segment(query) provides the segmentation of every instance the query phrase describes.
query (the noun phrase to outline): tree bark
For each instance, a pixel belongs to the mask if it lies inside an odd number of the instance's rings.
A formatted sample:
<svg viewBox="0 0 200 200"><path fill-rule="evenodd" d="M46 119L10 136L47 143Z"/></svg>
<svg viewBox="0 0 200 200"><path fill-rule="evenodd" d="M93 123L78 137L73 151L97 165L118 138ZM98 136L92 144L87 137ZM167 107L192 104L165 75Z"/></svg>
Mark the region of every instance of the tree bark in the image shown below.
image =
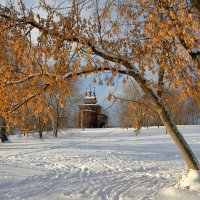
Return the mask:
<svg viewBox="0 0 200 200"><path fill-rule="evenodd" d="M58 128L54 129L54 136L57 137L57 131L58 133L57 129Z"/></svg>
<svg viewBox="0 0 200 200"><path fill-rule="evenodd" d="M4 119L2 119L2 126L0 132L0 136L1 142L5 142L9 140L8 139L6 132L6 121L5 123Z"/></svg>
<svg viewBox="0 0 200 200"><path fill-rule="evenodd" d="M53 116L52 122L53 134L56 138L57 137L58 129L57 119L56 121L54 117Z"/></svg>
<svg viewBox="0 0 200 200"><path fill-rule="evenodd" d="M6 132L3 131L1 127L0 138L2 143L3 141L3 143L7 141L8 141L8 136L7 138Z"/></svg>
<svg viewBox="0 0 200 200"><path fill-rule="evenodd" d="M43 133L42 135L43 131L41 130L39 130L39 138L42 139L43 137Z"/></svg>
<svg viewBox="0 0 200 200"><path fill-rule="evenodd" d="M38 120L38 126L39 132L38 130L39 134L39 138L43 139L41 138L43 138L43 134L44 126L45 125L42 119L39 117Z"/></svg>

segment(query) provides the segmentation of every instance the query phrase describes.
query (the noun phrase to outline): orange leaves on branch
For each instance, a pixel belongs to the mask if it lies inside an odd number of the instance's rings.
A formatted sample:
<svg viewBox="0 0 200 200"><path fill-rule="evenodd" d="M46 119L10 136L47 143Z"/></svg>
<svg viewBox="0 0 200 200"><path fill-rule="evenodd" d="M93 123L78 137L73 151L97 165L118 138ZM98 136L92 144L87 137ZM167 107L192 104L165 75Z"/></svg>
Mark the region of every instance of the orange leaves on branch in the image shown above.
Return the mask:
<svg viewBox="0 0 200 200"><path fill-rule="evenodd" d="M102 86L103 84L103 82L100 78L99 83L99 85Z"/></svg>
<svg viewBox="0 0 200 200"><path fill-rule="evenodd" d="M126 84L127 83L127 79L124 78L122 82L124 83L122 84Z"/></svg>
<svg viewBox="0 0 200 200"><path fill-rule="evenodd" d="M92 48L89 48L85 51L89 54L92 54L93 53Z"/></svg>
<svg viewBox="0 0 200 200"><path fill-rule="evenodd" d="M194 84L194 88L199 88L197 79L200 72L196 73L196 66L188 52L199 48L199 44L196 42L199 36L199 22L194 13L189 11L185 5L185 1L165 1L158 6L158 1L138 0L136 2L130 1L121 1L120 5L115 1L107 1L99 11L100 23L100 28L95 14L88 19L75 20L71 17L65 16L60 13L58 18L49 17L48 21L41 17L40 14L36 15L35 20L40 27L38 40L38 44L33 43L30 38L24 34L29 31L31 24L27 25L30 19L34 22L34 15L31 10L23 20L27 20L27 24L23 22L20 24L17 19L7 20L11 25L15 24L8 32L7 25L0 23L1 30L7 30L2 33L3 40L0 40L0 64L6 69L1 68L1 80L9 79L14 80L22 80L34 74L45 74L41 77L36 77L26 81L22 84L7 88L1 84L1 90L5 92L6 99L2 99L2 103L4 107L12 105L13 100L19 103L35 92L41 90L41 85L45 84L49 84L47 92L57 93L57 91L66 92L66 96L72 92L67 88L70 83L66 83L62 77L66 74L72 71L73 75L81 69L88 70L92 70L93 65L98 68L102 67L102 73L106 67L112 72L112 77L116 76L123 63L118 63L120 58L137 64L136 69L143 75L148 70L156 73L162 68L166 69L164 77L164 81L171 86L182 87ZM104 58L99 59L95 56L91 56L95 47L91 48L91 44L99 45L99 48L109 52L108 56L112 55L116 58L111 66L107 61L103 61ZM7 52L3 49L10 45L12 50L11 56L13 64L16 65L16 69L9 69L10 60L6 59ZM46 5L41 5L51 17L54 11ZM79 55L79 47L84 46L88 55L82 54ZM161 89L156 85L150 84L146 81L147 87ZM108 86L114 84L112 79L107 79ZM191 88L183 92L192 93ZM38 101L43 106L46 102ZM71 54L76 55L71 60ZM9 45L3 44L5 40ZM101 79L98 84L103 84ZM31 103L25 106L31 107ZM98 39L101 34L101 41ZM46 30L41 30L43 26ZM96 78L92 81L96 82ZM59 98L63 98L62 94ZM125 83L126 79L122 81Z"/></svg>
<svg viewBox="0 0 200 200"><path fill-rule="evenodd" d="M112 100L113 96L110 91L108 97L107 95L107 100L110 101Z"/></svg>
<svg viewBox="0 0 200 200"><path fill-rule="evenodd" d="M114 86L115 84L114 85L114 81L113 77L109 77L104 80L107 81L107 86Z"/></svg>
<svg viewBox="0 0 200 200"><path fill-rule="evenodd" d="M79 50L79 48L77 47L76 48L75 46L74 51L76 54Z"/></svg>
<svg viewBox="0 0 200 200"><path fill-rule="evenodd" d="M103 68L108 68L109 66L109 62L105 60L104 60L103 64Z"/></svg>
<svg viewBox="0 0 200 200"><path fill-rule="evenodd" d="M90 57L88 57L87 60L87 66L86 64L87 70L90 70L92 67L92 62Z"/></svg>
<svg viewBox="0 0 200 200"><path fill-rule="evenodd" d="M148 68L151 72L153 69L153 67L149 65Z"/></svg>
<svg viewBox="0 0 200 200"><path fill-rule="evenodd" d="M116 35L120 33L120 24L114 22L113 24L112 22L112 33Z"/></svg>

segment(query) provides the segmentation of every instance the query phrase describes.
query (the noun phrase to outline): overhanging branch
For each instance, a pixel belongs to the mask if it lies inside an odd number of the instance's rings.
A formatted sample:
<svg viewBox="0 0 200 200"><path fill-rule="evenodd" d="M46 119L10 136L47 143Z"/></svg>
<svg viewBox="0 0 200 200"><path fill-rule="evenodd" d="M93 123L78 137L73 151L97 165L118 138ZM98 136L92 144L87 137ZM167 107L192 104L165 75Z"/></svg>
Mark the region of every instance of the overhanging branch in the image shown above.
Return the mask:
<svg viewBox="0 0 200 200"><path fill-rule="evenodd" d="M40 91L32 95L27 98L20 104L16 105L13 109L8 112L7 113L7 114L11 114L17 110L32 99L38 96L43 92L46 91L46 90L49 86L51 84L46 84L45 86L44 84L42 91Z"/></svg>

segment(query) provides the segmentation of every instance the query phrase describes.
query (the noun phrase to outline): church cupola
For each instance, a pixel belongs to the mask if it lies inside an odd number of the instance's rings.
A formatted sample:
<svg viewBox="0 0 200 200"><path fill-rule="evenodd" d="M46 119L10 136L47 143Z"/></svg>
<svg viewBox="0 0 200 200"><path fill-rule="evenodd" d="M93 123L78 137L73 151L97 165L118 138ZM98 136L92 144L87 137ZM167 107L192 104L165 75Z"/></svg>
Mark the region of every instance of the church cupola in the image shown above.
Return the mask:
<svg viewBox="0 0 200 200"><path fill-rule="evenodd" d="M86 87L86 91L84 99L84 104L96 104L97 102L95 90L95 87L92 93L91 85L89 85L89 90L88 92Z"/></svg>

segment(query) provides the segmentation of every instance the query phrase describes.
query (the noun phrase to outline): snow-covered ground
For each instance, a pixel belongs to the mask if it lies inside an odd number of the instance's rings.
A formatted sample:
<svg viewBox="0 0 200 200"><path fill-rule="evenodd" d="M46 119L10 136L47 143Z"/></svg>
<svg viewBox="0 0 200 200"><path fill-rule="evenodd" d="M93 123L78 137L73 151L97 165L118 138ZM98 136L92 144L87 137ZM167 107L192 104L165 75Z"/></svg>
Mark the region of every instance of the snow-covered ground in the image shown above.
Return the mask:
<svg viewBox="0 0 200 200"><path fill-rule="evenodd" d="M60 131L57 139L53 138L50 133L46 134L43 140L38 139L35 135L28 138L23 137L21 141L17 135L10 136L10 143L0 144L0 199L3 200L62 200L77 200L81 199L88 200L146 200L163 199L176 200L200 200L200 191L198 192L177 189L173 187L187 169L185 164L176 147L171 140L169 135L166 135L163 127L160 128L152 127L147 130L143 129L140 134L136 136L132 129L127 130L118 128L98 129L87 129L83 131L79 129L67 130ZM200 161L200 126L179 126L179 128L188 142L196 156Z"/></svg>

